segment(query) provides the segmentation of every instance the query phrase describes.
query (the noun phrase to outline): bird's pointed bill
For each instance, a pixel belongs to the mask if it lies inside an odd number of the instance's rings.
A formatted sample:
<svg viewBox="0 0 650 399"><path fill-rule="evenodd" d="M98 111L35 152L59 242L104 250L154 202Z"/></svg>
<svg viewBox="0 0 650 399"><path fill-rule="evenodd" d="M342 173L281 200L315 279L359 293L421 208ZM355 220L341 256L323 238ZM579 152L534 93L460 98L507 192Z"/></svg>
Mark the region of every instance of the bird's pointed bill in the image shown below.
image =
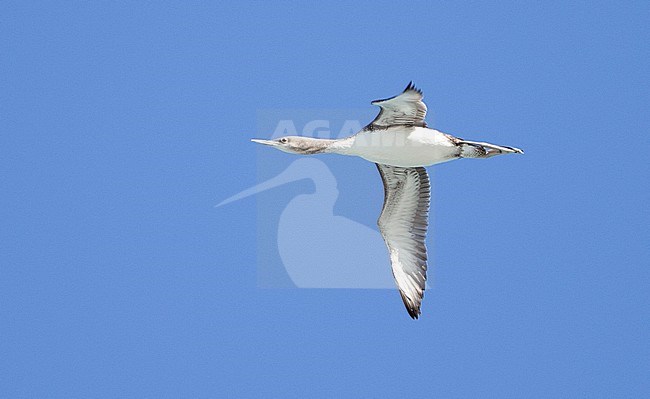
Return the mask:
<svg viewBox="0 0 650 399"><path fill-rule="evenodd" d="M273 140L255 139L251 139L251 141L257 143L271 146L275 146L278 145L278 142Z"/></svg>

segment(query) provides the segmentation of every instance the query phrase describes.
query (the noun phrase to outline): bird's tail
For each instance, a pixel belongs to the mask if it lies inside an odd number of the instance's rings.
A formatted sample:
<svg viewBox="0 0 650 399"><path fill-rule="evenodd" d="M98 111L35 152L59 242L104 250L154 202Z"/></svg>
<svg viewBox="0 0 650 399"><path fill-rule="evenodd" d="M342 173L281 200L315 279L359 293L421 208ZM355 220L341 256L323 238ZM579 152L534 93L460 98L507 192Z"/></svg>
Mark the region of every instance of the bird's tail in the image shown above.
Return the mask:
<svg viewBox="0 0 650 399"><path fill-rule="evenodd" d="M501 146L483 142L477 142L464 140L460 140L456 143L461 147L461 158L487 158L498 155L514 153L524 154L524 151L518 148L506 146Z"/></svg>

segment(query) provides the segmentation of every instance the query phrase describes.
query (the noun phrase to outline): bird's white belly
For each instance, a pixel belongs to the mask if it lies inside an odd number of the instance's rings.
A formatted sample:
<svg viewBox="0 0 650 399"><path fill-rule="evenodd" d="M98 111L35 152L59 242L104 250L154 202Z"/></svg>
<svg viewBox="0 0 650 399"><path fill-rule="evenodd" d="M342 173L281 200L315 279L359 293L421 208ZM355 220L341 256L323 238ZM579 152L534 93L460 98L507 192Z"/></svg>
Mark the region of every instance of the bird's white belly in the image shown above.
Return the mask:
<svg viewBox="0 0 650 399"><path fill-rule="evenodd" d="M458 147L445 135L437 130L418 127L403 128L391 128L383 130L363 131L354 136L354 141L349 151L349 155L355 155L376 163L405 167L427 166L448 161L457 158L459 153Z"/></svg>

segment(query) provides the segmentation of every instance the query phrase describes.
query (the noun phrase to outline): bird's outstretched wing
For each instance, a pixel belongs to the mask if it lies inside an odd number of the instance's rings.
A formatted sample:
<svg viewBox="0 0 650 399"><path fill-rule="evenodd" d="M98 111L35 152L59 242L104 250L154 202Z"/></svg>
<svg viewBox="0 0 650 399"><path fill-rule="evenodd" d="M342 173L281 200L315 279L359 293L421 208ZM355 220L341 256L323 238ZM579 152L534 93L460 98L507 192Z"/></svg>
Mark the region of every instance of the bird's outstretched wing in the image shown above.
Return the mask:
<svg viewBox="0 0 650 399"><path fill-rule="evenodd" d="M425 104L422 100L423 96L422 91L416 88L411 81L401 94L387 99L373 101L371 104L378 105L381 109L378 115L370 124L365 127L365 130L385 129L391 126L413 126L426 127L425 119L427 108Z"/></svg>
<svg viewBox="0 0 650 399"><path fill-rule="evenodd" d="M384 190L384 205L378 221L378 225L389 251L393 275L404 303L410 316L416 320L419 316L421 302L424 294L427 268L427 253L425 240L428 224L428 214L430 202L430 182L425 167L415 167L407 168L376 164L383 180Z"/></svg>

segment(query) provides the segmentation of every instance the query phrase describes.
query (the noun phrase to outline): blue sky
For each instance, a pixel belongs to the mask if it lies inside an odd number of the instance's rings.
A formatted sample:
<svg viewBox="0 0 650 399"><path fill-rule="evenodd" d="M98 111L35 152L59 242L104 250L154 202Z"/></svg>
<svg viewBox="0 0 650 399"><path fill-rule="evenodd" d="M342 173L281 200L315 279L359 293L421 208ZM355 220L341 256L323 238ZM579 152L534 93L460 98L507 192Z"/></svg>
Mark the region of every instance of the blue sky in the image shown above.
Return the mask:
<svg viewBox="0 0 650 399"><path fill-rule="evenodd" d="M339 3L101 2L1 2L0 7L0 188L0 397L638 397L650 394L649 196L649 12L647 2L523 3L412 3L374 2ZM365 109L368 122L376 113L368 101L394 95L412 79L425 91L432 126L462 137L522 147L526 156L459 161L434 167L433 234L429 236L434 283L426 295L421 320L410 320L395 290L259 288L259 271L278 260L271 247L259 248L276 228L272 217L259 218L261 210L282 209L292 197L315 189L304 179L219 208L214 204L261 181L260 163L294 161L289 154L268 155L248 140L273 133L260 131L260 110ZM320 156L339 182L336 214L373 228L382 203L381 184L373 165L358 159Z"/></svg>

